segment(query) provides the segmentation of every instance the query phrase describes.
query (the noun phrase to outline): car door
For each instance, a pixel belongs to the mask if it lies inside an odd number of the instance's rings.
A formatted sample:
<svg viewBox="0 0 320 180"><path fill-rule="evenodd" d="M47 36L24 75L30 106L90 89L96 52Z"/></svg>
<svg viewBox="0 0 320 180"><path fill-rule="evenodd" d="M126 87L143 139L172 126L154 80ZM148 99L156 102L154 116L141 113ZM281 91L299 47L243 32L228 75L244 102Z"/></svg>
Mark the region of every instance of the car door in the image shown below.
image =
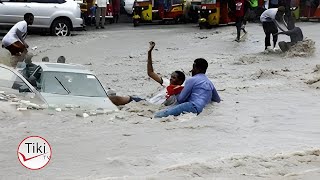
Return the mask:
<svg viewBox="0 0 320 180"><path fill-rule="evenodd" d="M43 98L39 92L33 88L31 84L20 74L14 70L3 65L0 65L0 91L1 91L0 95L1 99L4 99L11 100L9 99L16 96L19 99L31 101L31 102L39 104L46 104L45 100Z"/></svg>
<svg viewBox="0 0 320 180"><path fill-rule="evenodd" d="M28 0L1 0L2 3L0 3L0 23L3 24L8 24L13 25L18 22L24 19L24 14L27 13L30 8L31 7L28 7L29 2L25 2Z"/></svg>
<svg viewBox="0 0 320 180"><path fill-rule="evenodd" d="M27 0L30 2L30 6L33 11L35 18L33 25L34 26L46 27L50 27L51 22L50 21L53 14L59 10L62 2L66 2L63 0Z"/></svg>

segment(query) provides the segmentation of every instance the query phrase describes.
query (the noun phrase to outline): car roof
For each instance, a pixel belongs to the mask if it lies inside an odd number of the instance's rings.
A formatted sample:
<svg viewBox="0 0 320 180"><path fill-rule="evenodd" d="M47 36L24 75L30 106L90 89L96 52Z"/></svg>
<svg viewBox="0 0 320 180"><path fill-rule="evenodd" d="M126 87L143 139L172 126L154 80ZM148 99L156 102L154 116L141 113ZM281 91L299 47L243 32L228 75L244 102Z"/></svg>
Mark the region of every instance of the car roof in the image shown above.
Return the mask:
<svg viewBox="0 0 320 180"><path fill-rule="evenodd" d="M35 64L41 67L43 72L49 71L52 72L69 72L73 73L88 74L94 75L94 73L86 68L85 66L78 64L73 64L57 63L39 62L32 62Z"/></svg>

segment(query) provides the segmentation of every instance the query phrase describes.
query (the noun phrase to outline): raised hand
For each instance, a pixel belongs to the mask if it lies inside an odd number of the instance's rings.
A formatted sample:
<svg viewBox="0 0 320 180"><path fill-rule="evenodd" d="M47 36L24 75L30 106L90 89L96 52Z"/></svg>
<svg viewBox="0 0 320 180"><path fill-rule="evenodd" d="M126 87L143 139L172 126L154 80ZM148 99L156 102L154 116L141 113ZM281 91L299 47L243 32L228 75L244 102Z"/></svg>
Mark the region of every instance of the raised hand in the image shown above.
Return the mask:
<svg viewBox="0 0 320 180"><path fill-rule="evenodd" d="M148 43L150 44L149 49L149 51L152 51L153 50L155 46L155 42L151 41Z"/></svg>

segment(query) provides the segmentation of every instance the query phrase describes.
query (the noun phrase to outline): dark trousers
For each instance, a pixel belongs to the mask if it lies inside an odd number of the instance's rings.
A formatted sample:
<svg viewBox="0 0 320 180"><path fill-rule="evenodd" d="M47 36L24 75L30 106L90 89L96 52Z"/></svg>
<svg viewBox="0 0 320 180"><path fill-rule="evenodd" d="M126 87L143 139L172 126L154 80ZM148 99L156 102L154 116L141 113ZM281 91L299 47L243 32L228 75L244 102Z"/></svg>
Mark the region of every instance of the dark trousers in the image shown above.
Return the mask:
<svg viewBox="0 0 320 180"><path fill-rule="evenodd" d="M236 24L237 34L237 39L240 39L241 28L243 24L244 20L244 17L236 17L236 22L235 26ZM244 28L243 31L245 32Z"/></svg>
<svg viewBox="0 0 320 180"><path fill-rule="evenodd" d="M265 48L266 50L268 46L271 46L270 41L270 36L277 33L278 31L278 29L275 23L273 22L264 22L262 23L265 34ZM274 35L276 36L273 36L273 46L275 47L276 44L278 39L278 35Z"/></svg>

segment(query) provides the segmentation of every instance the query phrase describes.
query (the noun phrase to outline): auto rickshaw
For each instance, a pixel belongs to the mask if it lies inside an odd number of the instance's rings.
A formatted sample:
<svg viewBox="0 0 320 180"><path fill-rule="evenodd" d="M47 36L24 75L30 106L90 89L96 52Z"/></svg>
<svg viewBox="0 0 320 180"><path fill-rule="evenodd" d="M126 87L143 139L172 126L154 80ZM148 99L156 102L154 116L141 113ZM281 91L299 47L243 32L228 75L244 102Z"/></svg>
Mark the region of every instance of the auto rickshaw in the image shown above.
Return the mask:
<svg viewBox="0 0 320 180"><path fill-rule="evenodd" d="M207 28L209 28L223 24L230 24L235 22L235 21L234 17L230 16L229 9L229 4L227 0L202 0L201 4L201 8L199 12L198 13L200 14L199 25L200 29Z"/></svg>
<svg viewBox="0 0 320 180"><path fill-rule="evenodd" d="M133 21L134 27L138 26L140 22L152 22L152 2L150 0L142 1L137 1L137 0L134 2L133 9Z"/></svg>
<svg viewBox="0 0 320 180"><path fill-rule="evenodd" d="M199 19L199 16L198 11L200 10L201 6L201 0L186 0L186 3L184 5L184 10L185 20L187 20L187 22L197 23Z"/></svg>
<svg viewBox="0 0 320 180"><path fill-rule="evenodd" d="M161 22L173 20L176 23L181 22L183 19L183 5L182 0L170 0L165 2L164 0L154 0L154 5L151 0L137 0L134 2L133 9L133 21L134 27L138 26L140 23L144 23Z"/></svg>

